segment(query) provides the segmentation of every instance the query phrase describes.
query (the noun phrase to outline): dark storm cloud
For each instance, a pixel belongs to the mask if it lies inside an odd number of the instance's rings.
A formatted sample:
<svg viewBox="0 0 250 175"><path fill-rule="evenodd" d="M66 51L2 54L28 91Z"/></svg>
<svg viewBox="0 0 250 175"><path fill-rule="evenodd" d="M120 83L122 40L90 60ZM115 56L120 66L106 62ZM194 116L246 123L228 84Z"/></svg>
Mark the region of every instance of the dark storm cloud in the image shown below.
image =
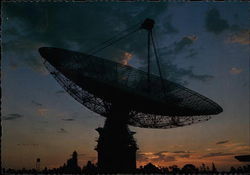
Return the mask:
<svg viewBox="0 0 250 175"><path fill-rule="evenodd" d="M61 119L64 121L74 121L76 119L68 118L66 119Z"/></svg>
<svg viewBox="0 0 250 175"><path fill-rule="evenodd" d="M3 8L4 16L4 32L6 37L3 40L3 44L5 51L11 51L15 50L16 56L18 55L19 60L39 70L43 66L38 58L40 57L37 52L37 49L42 46L52 46L85 51L99 43L109 38L114 34L125 29L138 21L142 22L147 17L157 18L161 14L167 10L167 2L160 5L155 3L140 3L142 6L135 6L131 4L109 3L102 4L98 3L89 4L83 3L76 5L72 3L67 4L63 3L41 3L5 3ZM117 61L119 61L119 55L114 55ZM135 48L126 43L126 44L128 48Z"/></svg>
<svg viewBox="0 0 250 175"><path fill-rule="evenodd" d="M23 115L15 113L11 114L9 114L5 116L3 116L3 120L15 120L23 117Z"/></svg>
<svg viewBox="0 0 250 175"><path fill-rule="evenodd" d="M213 157L226 156L234 155L234 153L227 153L218 152L214 153L210 153L202 156L201 158L206 158Z"/></svg>
<svg viewBox="0 0 250 175"><path fill-rule="evenodd" d="M64 128L60 128L58 132L59 133L65 134L63 133L68 133Z"/></svg>
<svg viewBox="0 0 250 175"><path fill-rule="evenodd" d="M103 4L97 3L93 3L91 6L84 3L78 5L61 3L46 3L30 4L16 3L17 4L5 4L5 12L7 17L17 17L26 27L26 33L30 33L33 39L43 39L43 41L58 45L60 47L66 46L64 41L74 41L80 44L82 43L91 42L108 39L107 37L112 35L115 31L119 31L118 27L125 29L133 24L132 17L135 17L135 20L141 21L146 17L156 17L167 9L166 3L159 5L152 3L143 4L140 7L128 4L108 3ZM47 30L40 31L40 28L45 25ZM33 15L30 15L31 11Z"/></svg>
<svg viewBox="0 0 250 175"><path fill-rule="evenodd" d="M226 140L222 141L216 142L216 144L224 144L229 142L229 140Z"/></svg>
<svg viewBox="0 0 250 175"><path fill-rule="evenodd" d="M65 3L38 3L25 3L6 3L3 8L4 18L3 34L4 32L3 47L7 57L11 57L14 65L22 66L24 65L28 66L34 70L42 73L47 74L42 63L42 59L38 52L38 47L47 46L59 47L84 52L95 46L101 42L105 41L114 35L128 28L135 24L139 27L141 22L147 17L155 19L156 23L157 32L163 35L167 33L176 33L177 31L171 23L171 15L165 16L168 9L168 3L140 3L140 6L136 6L132 3L120 4L122 3L94 3L90 6L87 2L76 5L72 3L65 4ZM141 65L140 68L144 69L147 67L145 57L147 55L146 42L146 31L142 31L137 34L133 35L111 47L104 50L100 56L119 62L123 62L125 52L137 57ZM197 75L190 69L178 68L177 65L169 61L163 61L161 67L169 71L165 78L171 77L173 81L183 82L182 77L187 76L192 79L205 81L211 78L211 76L205 75ZM197 38L196 36L186 36L179 41L175 42L173 47L167 52L160 54L163 57L171 58L171 55L181 54L185 49L192 45ZM160 20L162 16L166 18L165 23Z"/></svg>
<svg viewBox="0 0 250 175"><path fill-rule="evenodd" d="M205 26L207 30L207 31L211 32L215 34L219 34L226 30L227 29L229 29L229 25L227 21L226 20L221 18L219 11L215 8L214 8L207 11L205 19Z"/></svg>
<svg viewBox="0 0 250 175"><path fill-rule="evenodd" d="M30 102L36 106L42 106L42 104L33 100Z"/></svg>

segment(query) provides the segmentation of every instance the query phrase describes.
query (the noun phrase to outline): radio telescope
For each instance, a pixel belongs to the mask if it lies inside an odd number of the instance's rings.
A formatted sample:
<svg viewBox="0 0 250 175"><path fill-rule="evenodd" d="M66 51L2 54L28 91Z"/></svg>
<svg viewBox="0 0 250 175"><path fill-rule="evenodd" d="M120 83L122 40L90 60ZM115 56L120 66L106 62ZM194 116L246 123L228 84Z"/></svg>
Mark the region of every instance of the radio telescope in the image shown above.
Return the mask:
<svg viewBox="0 0 250 175"><path fill-rule="evenodd" d="M223 110L220 106L211 100L187 88L163 78L161 71L157 52L152 31L154 24L153 19L146 19L141 25L134 30L128 29L125 34L117 38L113 38L103 43L91 53L86 54L59 48L45 47L39 48L39 52L44 59L44 64L51 74L72 97L92 111L97 113L106 118L106 120L103 128L97 128L99 135L98 143L95 149L98 153L98 166L99 172L134 172L136 168L136 152L138 148L136 142L132 136L136 133L129 130L128 125L144 128L159 128L164 129L185 126L200 122L209 120L211 116L222 112ZM123 39L139 30L146 30L148 39L148 53L147 58L149 71L145 72L132 67L98 57L93 55L97 52ZM150 72L150 52L152 46L153 48L159 72L159 76L155 75Z"/></svg>

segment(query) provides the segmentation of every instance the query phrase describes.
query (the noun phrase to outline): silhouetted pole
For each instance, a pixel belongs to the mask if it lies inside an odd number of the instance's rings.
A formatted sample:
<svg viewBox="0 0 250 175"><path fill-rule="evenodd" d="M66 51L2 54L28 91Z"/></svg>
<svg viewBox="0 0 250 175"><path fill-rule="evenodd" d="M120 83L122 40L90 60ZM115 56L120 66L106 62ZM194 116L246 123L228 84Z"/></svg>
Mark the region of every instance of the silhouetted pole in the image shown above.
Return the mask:
<svg viewBox="0 0 250 175"><path fill-rule="evenodd" d="M148 70L147 74L148 86L148 90L150 93L150 35L151 31L148 31Z"/></svg>
<svg viewBox="0 0 250 175"><path fill-rule="evenodd" d="M40 171L40 158L37 158L36 161L36 170L39 171Z"/></svg>

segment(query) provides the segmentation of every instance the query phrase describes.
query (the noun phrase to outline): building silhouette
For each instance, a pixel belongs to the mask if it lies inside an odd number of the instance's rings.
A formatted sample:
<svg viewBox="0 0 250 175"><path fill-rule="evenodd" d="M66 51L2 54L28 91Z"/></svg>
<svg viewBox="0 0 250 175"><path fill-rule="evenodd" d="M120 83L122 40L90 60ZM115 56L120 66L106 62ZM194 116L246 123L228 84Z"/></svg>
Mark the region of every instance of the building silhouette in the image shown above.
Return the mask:
<svg viewBox="0 0 250 175"><path fill-rule="evenodd" d="M81 169L78 165L78 155L76 151L75 151L72 153L72 157L66 161L68 162L62 166L64 167L61 167L62 171L69 173L76 173L81 172Z"/></svg>
<svg viewBox="0 0 250 175"><path fill-rule="evenodd" d="M37 158L36 161L36 170L39 171L40 171L40 158Z"/></svg>
<svg viewBox="0 0 250 175"><path fill-rule="evenodd" d="M77 153L75 150L72 155L72 158L68 159L67 162L67 167L72 168L70 169L74 169L78 167Z"/></svg>
<svg viewBox="0 0 250 175"><path fill-rule="evenodd" d="M97 166L90 161L88 161L86 165L86 166L83 167L82 172L85 174L94 174L98 173L97 168Z"/></svg>
<svg viewBox="0 0 250 175"><path fill-rule="evenodd" d="M140 173L147 173L145 174L150 173L161 173L161 170L157 167L151 163L146 164L143 168L142 168Z"/></svg>

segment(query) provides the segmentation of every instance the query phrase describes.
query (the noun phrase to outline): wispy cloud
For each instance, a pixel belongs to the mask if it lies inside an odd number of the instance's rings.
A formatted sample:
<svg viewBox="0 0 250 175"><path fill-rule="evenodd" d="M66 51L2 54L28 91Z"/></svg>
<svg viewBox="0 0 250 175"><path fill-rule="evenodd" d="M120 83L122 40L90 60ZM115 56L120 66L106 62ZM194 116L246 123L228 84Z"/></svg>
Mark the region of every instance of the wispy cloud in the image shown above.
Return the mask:
<svg viewBox="0 0 250 175"><path fill-rule="evenodd" d="M185 151L173 151L173 153L188 153Z"/></svg>
<svg viewBox="0 0 250 175"><path fill-rule="evenodd" d="M191 153L192 154L195 152L185 151L173 151L172 153L176 154L176 156L183 158L189 158Z"/></svg>
<svg viewBox="0 0 250 175"><path fill-rule="evenodd" d="M173 152L167 151L161 151L159 152L138 152L137 154L137 158L139 162L150 162L157 163L161 162L161 163L166 162L179 161L177 160L183 159L190 158L190 157L193 153L194 152L186 151L171 151Z"/></svg>
<svg viewBox="0 0 250 175"><path fill-rule="evenodd" d="M244 69L234 67L232 68L231 68L229 72L232 74L236 75L241 73L243 70Z"/></svg>
<svg viewBox="0 0 250 175"><path fill-rule="evenodd" d="M30 102L36 106L42 106L42 104L33 100Z"/></svg>
<svg viewBox="0 0 250 175"><path fill-rule="evenodd" d="M47 113L48 109L44 108L41 108L37 109L38 114L41 116L43 116Z"/></svg>
<svg viewBox="0 0 250 175"><path fill-rule="evenodd" d="M20 143L16 145L19 146L24 146L35 147L39 146L39 144L25 143Z"/></svg>
<svg viewBox="0 0 250 175"><path fill-rule="evenodd" d="M227 142L229 143L224 143L223 146L224 146L224 150L227 150L231 152L236 152L240 153L239 152L243 153L244 152L248 152L250 148L250 146L248 144L244 143L239 143L235 142L237 143L231 142Z"/></svg>
<svg viewBox="0 0 250 175"><path fill-rule="evenodd" d="M176 160L174 155L170 155L168 151L159 151L161 152L157 152L152 154L150 159L152 160L150 161L154 161L158 162L160 161L169 162L174 161Z"/></svg>
<svg viewBox="0 0 250 175"><path fill-rule="evenodd" d="M177 73L179 77L187 77L194 80L198 80L204 82L208 81L214 78L214 76L210 75L202 74L198 74L194 73L193 68L191 67L188 69L179 68Z"/></svg>
<svg viewBox="0 0 250 175"><path fill-rule="evenodd" d="M217 152L213 153L209 153L202 156L200 157L202 158L215 157L226 156L230 156L235 154L233 153L226 153L220 152Z"/></svg>
<svg viewBox="0 0 250 175"><path fill-rule="evenodd" d="M179 157L184 158L189 158L190 156L190 154L182 154L180 155L179 156Z"/></svg>
<svg viewBox="0 0 250 175"><path fill-rule="evenodd" d="M224 144L229 142L229 140L222 140L224 141L220 141L216 142L217 146L219 144Z"/></svg>
<svg viewBox="0 0 250 175"><path fill-rule="evenodd" d="M3 120L15 120L23 117L23 115L15 113L11 114L9 114L5 116L3 116Z"/></svg>
<svg viewBox="0 0 250 175"><path fill-rule="evenodd" d="M250 30L242 29L244 30L241 30L231 35L226 41L229 43L236 43L244 45L249 45L250 43L250 37L249 39L250 34Z"/></svg>
<svg viewBox="0 0 250 175"><path fill-rule="evenodd" d="M145 162L149 160L148 156L146 156L148 155L142 152L138 151L136 157L137 157L137 161Z"/></svg>
<svg viewBox="0 0 250 175"><path fill-rule="evenodd" d="M195 42L198 38L196 35L191 35L183 37L180 41L176 42L175 41L174 48L172 51L174 54L177 54L181 52L185 48L188 46L189 46Z"/></svg>
<svg viewBox="0 0 250 175"><path fill-rule="evenodd" d="M65 134L63 133L68 133L64 128L60 128L58 132L59 133Z"/></svg>
<svg viewBox="0 0 250 175"><path fill-rule="evenodd" d="M76 119L68 118L66 119L61 119L64 121L74 121Z"/></svg>
<svg viewBox="0 0 250 175"><path fill-rule="evenodd" d="M164 154L161 155L157 158L153 158L153 161L160 161L169 162L176 161L176 160L175 156L171 156L163 155Z"/></svg>

